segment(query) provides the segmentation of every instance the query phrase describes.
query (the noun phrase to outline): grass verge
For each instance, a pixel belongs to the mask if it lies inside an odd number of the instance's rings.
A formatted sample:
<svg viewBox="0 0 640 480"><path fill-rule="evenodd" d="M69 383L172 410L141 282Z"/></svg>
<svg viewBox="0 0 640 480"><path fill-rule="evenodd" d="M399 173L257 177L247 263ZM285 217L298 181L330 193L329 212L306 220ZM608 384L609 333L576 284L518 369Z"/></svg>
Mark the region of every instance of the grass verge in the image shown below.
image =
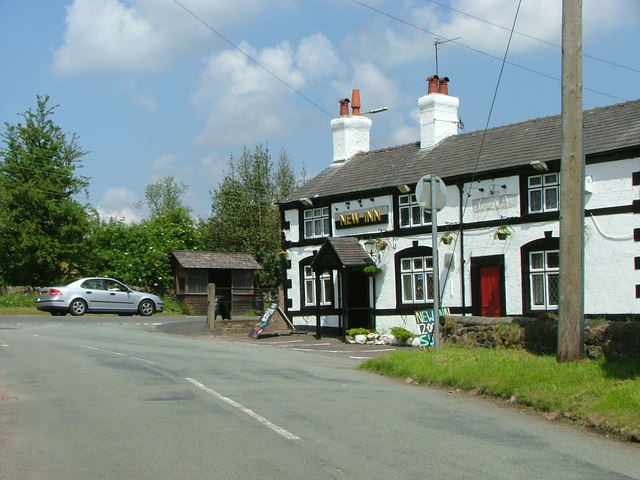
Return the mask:
<svg viewBox="0 0 640 480"><path fill-rule="evenodd" d="M359 368L373 371L393 377L410 378L415 382L470 391L533 408L542 413L556 412L560 417L603 433L613 434L625 440L640 442L640 361L621 363L610 363L603 360L584 360L568 363L557 363L554 356L539 356L520 350L467 349L463 347L445 346L437 353L432 350L401 350L366 361Z"/></svg>

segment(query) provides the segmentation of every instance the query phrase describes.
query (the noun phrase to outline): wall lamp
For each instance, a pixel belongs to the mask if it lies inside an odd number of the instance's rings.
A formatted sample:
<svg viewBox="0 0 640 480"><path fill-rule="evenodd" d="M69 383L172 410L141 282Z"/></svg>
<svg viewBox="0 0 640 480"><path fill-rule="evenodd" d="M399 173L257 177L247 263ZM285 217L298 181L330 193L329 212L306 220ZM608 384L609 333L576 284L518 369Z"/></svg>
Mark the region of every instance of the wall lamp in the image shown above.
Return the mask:
<svg viewBox="0 0 640 480"><path fill-rule="evenodd" d="M535 170L538 172L548 171L548 167L546 163L547 162L536 160L530 162L530 166Z"/></svg>
<svg viewBox="0 0 640 480"><path fill-rule="evenodd" d="M377 257L378 253L375 240L371 239L369 239L363 242L363 244L365 250L369 255L371 257L375 260L374 255Z"/></svg>
<svg viewBox="0 0 640 480"><path fill-rule="evenodd" d="M400 192L403 193L408 193L410 190L410 186L405 184L401 185L400 185L397 187Z"/></svg>
<svg viewBox="0 0 640 480"><path fill-rule="evenodd" d="M313 206L313 202L309 198L305 197L303 198L301 198L300 201L301 202L303 206L309 207Z"/></svg>

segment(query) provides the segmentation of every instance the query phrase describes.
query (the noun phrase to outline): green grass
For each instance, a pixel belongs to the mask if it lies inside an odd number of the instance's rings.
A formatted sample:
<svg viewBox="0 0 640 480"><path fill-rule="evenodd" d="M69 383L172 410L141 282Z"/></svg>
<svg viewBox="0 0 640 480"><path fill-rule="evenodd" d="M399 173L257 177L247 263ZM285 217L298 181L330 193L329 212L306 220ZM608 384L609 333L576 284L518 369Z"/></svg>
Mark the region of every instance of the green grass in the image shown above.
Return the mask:
<svg viewBox="0 0 640 480"><path fill-rule="evenodd" d="M394 377L409 378L420 383L470 391L474 390L484 395L505 399L515 398L517 403L544 412L557 412L567 419L603 432L613 433L624 439L640 441L640 361L621 363L608 363L604 360L584 360L568 363L557 363L554 356L537 356L521 350L468 349L461 347L445 346L440 352L417 350L401 350L366 361L359 367Z"/></svg>

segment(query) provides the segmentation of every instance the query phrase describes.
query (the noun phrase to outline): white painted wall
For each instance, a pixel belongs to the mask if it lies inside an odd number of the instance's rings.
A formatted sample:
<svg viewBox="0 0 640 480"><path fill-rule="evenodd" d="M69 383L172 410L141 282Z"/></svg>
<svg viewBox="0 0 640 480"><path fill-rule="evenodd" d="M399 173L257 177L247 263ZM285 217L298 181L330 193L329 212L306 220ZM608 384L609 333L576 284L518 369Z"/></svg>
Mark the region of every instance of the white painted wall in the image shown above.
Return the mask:
<svg viewBox="0 0 640 480"><path fill-rule="evenodd" d="M519 315L527 308L522 303L522 273L520 253L521 246L542 238L550 231L553 238L559 238L559 221L549 221L519 224L520 210L520 180L517 175L478 181L465 185L462 197L465 223L496 221L502 221L513 228L513 233L505 242L495 238L495 227L470 229L464 232L464 250L461 254L459 242L448 245L438 243L443 307L459 307L463 305L460 269L464 269L465 306L471 307L471 258L492 255L505 255L505 291L506 314ZM609 314L639 314L640 300L635 298L635 285L640 284L640 270L635 270L634 258L640 255L638 243L633 241L633 230L640 227L640 216L629 213L585 218L585 313L590 315ZM390 246L380 253L377 262L383 271L375 278L376 309L396 309L395 254L418 241L419 245L431 246L431 234L395 237L389 236L394 224L392 195L362 199L362 208L354 197L349 209L344 201L331 206L333 221L340 212L387 206L389 218L386 224L366 225L334 231L336 236L378 234L378 238L386 240ZM640 198L640 187L632 185L632 173L640 170L640 158L588 165L585 172L590 178L585 195L585 207L592 210L630 205ZM288 253L293 267L287 272L293 286L287 292L292 301L292 309L296 311L301 308L298 261L320 247L293 247ZM460 196L456 186L447 186L447 204L438 215L438 226L455 225L459 224ZM386 331L397 325L418 333L413 315L391 315L386 317L377 316L378 331ZM285 211L285 219L290 222L290 230L285 231L285 239L294 242L300 241L302 234L297 210ZM315 315L294 317L294 324L315 326ZM334 316L322 316L323 326L338 327L338 318ZM452 259L452 266L447 275L447 262Z"/></svg>

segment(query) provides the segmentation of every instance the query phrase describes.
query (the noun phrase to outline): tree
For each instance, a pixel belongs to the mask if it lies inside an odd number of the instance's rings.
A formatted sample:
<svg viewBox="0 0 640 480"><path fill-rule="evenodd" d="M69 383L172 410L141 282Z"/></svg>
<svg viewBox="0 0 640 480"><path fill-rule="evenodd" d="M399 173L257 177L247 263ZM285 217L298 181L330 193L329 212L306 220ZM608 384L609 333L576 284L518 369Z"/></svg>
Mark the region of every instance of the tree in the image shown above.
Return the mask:
<svg viewBox="0 0 640 480"><path fill-rule="evenodd" d="M142 222L129 225L120 220L111 219L106 222L99 221L94 224L91 236L91 248L93 253L88 262L92 272L97 275L117 278L132 286L143 287L162 295L173 287L173 278L169 257L171 250L190 250L203 248L200 233L197 229L191 216L183 209L176 209Z"/></svg>
<svg viewBox="0 0 640 480"><path fill-rule="evenodd" d="M84 241L88 228L87 206L74 198L81 193L87 194L88 179L77 174L81 159L86 153L79 147L77 134L66 134L51 119L57 106L48 107L49 96L37 96L37 108L20 114L24 122L14 125L6 124L2 137L5 147L0 152L0 242L0 279L4 284L25 285L46 285L76 272L82 262L85 251Z"/></svg>
<svg viewBox="0 0 640 480"><path fill-rule="evenodd" d="M176 183L173 176L169 176L164 178L153 184L148 185L145 190L145 200L135 204L139 209L144 205L148 206L151 218L155 218L176 210L182 210L187 213L190 213L190 208L184 205L181 199L181 195L187 191L187 186L183 183Z"/></svg>
<svg viewBox="0 0 640 480"><path fill-rule="evenodd" d="M229 172L212 193L212 215L203 228L206 232L206 247L214 251L247 252L252 254L264 269L256 273L256 284L261 287L275 287L281 283L281 265L278 253L281 247L280 218L275 204L291 193L295 187L295 179L290 164L290 159L284 151L280 155L275 170L268 148L258 144L252 152L245 147L240 157L236 162L232 155L229 160Z"/></svg>

